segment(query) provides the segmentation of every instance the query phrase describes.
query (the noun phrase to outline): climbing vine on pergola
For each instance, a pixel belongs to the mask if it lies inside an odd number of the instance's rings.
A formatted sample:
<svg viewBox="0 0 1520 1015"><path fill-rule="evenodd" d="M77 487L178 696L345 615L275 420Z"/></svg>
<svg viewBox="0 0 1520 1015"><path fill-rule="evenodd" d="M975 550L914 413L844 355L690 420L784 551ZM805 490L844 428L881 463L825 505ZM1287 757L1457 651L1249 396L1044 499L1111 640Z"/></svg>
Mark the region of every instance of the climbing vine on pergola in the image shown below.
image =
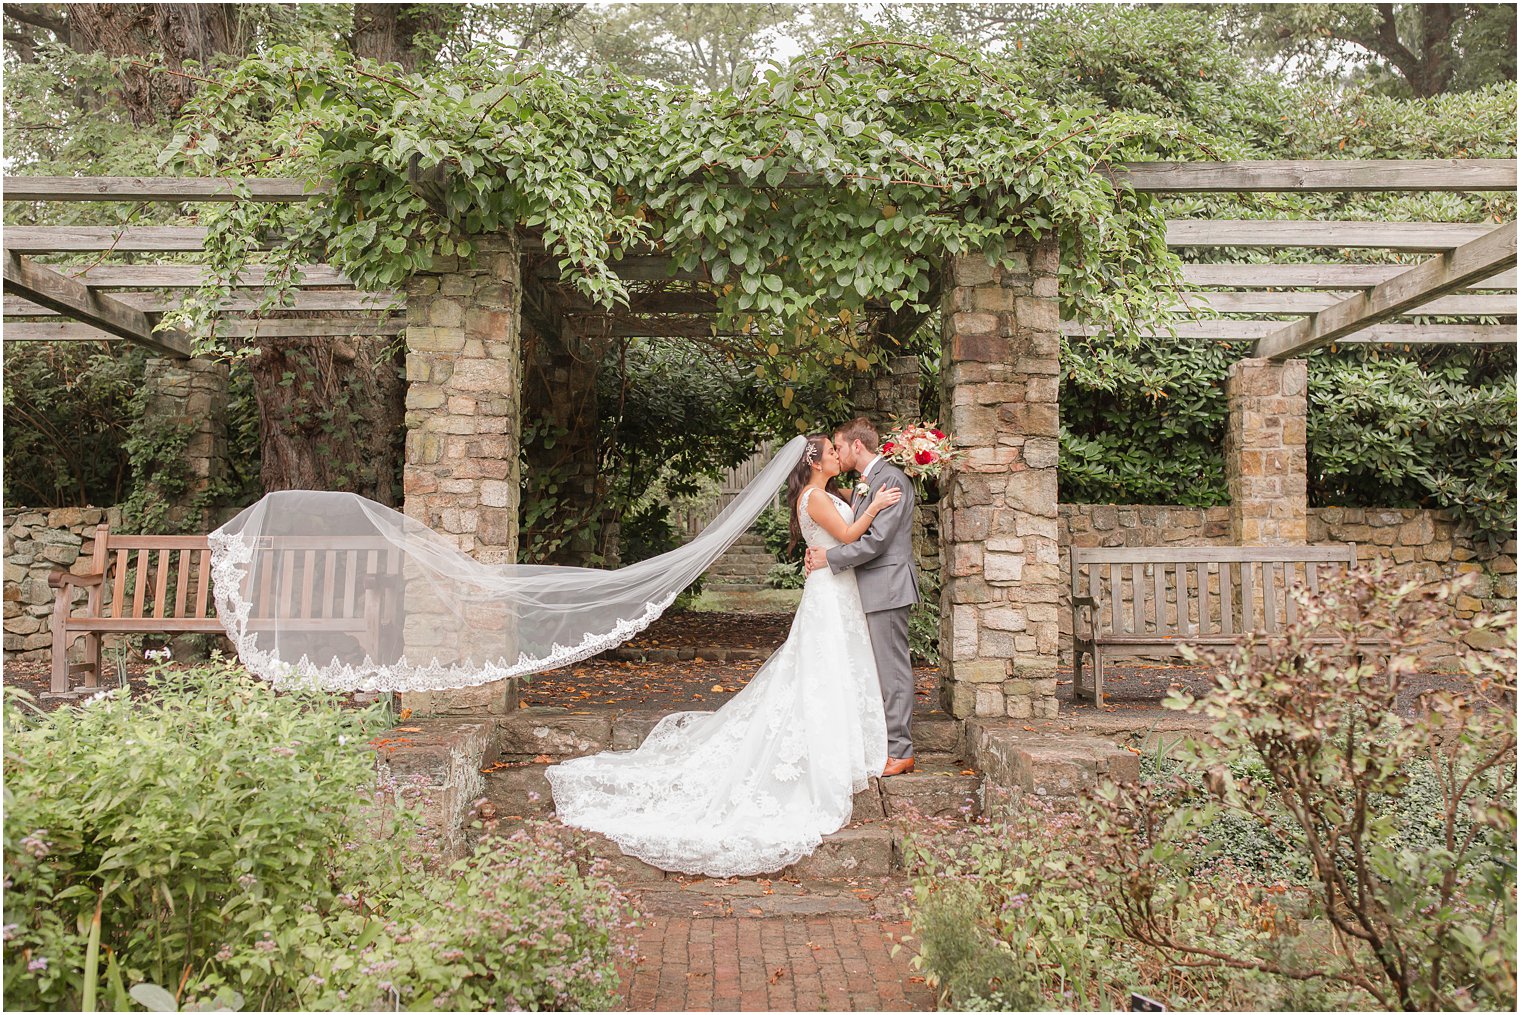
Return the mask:
<svg viewBox="0 0 1520 1015"><path fill-rule="evenodd" d="M176 138L179 168L218 175L278 174L326 181L326 193L304 204L236 204L213 221L206 245L218 277L179 318L203 326L230 279L254 257L277 266L326 260L365 288L395 287L439 256L468 255L471 237L514 228L540 240L565 281L591 307L616 308L636 296L617 268L628 258L658 256L691 305L710 311L731 354L771 365L781 392L844 366L866 371L883 355L868 326L901 340L933 304L942 254L981 250L993 258L1022 233L1060 236L1065 315L1122 335L1156 325L1175 295L1179 268L1154 199L1115 183L1109 164L1212 152L1179 125L1151 116L1054 107L1025 90L1009 71L964 54L916 43L870 40L766 70L746 90L701 94L661 89L609 75L580 79L480 56L424 77L338 55L279 48L204 86ZM270 306L296 277L276 271ZM270 254L256 253L270 233L283 237Z"/></svg>

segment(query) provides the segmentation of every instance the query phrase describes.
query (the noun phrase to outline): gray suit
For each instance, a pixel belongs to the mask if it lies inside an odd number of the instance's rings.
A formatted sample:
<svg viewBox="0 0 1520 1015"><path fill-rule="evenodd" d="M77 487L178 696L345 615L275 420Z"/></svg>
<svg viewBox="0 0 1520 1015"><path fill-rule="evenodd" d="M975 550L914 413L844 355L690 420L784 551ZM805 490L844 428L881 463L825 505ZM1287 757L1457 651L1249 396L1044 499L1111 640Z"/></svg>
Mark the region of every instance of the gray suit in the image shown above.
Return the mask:
<svg viewBox="0 0 1520 1015"><path fill-rule="evenodd" d="M860 540L827 550L828 565L835 574L854 568L871 638L885 708L889 756L900 759L914 756L910 730L914 700L914 686L909 647L908 622L911 606L919 601L912 541L915 496L913 484L900 469L885 460L877 462L867 478L870 493L854 496L852 506L857 516L884 486L897 486L904 492L900 501L880 514Z"/></svg>

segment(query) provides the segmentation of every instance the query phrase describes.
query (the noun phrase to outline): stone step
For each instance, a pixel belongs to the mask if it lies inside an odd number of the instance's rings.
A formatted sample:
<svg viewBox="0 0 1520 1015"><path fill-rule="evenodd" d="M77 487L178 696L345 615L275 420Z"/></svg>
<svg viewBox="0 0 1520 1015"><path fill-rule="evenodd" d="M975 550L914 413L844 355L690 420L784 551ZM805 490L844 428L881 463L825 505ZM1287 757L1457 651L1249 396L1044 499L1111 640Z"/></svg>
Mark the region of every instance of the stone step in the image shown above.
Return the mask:
<svg viewBox="0 0 1520 1015"><path fill-rule="evenodd" d="M901 868L901 830L884 824L849 825L825 837L813 853L780 872L755 878L727 879L730 883L760 880L801 880L843 878L888 877ZM541 815L502 815L485 808L483 812L492 831L498 834L509 835L530 820L540 821L559 840L573 845L584 868L598 859L618 884L640 885L669 880L691 880L694 876L665 871L623 853L617 844L602 834L565 826L553 818ZM485 829L471 829L471 839L478 839Z"/></svg>
<svg viewBox="0 0 1520 1015"><path fill-rule="evenodd" d="M540 706L520 709L499 721L498 744L501 761L521 761L545 755L557 761L610 749L627 750L638 746L666 712L662 711L635 711L622 713L600 710L577 713L560 708ZM943 754L958 757L969 756L964 722L942 715L920 715L915 717L912 729L917 754Z"/></svg>
<svg viewBox="0 0 1520 1015"><path fill-rule="evenodd" d="M873 779L870 786L855 795L851 823L875 822L890 817L923 817L974 820L981 812L981 776L960 760L944 755L920 754L915 771L885 779ZM491 802L499 817L511 819L554 814L554 805L544 763L499 761L483 771L483 797Z"/></svg>

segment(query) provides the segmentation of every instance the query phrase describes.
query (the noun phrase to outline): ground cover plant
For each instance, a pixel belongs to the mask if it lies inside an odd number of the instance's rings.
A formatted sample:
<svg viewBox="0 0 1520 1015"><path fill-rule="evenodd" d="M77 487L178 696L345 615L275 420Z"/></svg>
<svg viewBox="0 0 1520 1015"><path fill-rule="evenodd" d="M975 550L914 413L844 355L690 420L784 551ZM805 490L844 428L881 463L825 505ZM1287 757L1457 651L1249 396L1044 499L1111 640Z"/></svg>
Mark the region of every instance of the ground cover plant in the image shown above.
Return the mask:
<svg viewBox="0 0 1520 1015"><path fill-rule="evenodd" d="M916 841L913 919L925 972L957 1007L976 1010L1125 1006L1137 992L1177 1008L1430 1009L1513 1010L1516 997L1514 616L1475 620L1457 633L1476 646L1462 656L1470 690L1433 692L1413 716L1394 708L1419 646L1449 629L1451 587L1421 592L1379 570L1362 570L1303 605L1300 623L1229 658L1207 660L1223 666L1214 691L1202 697L1177 694L1168 704L1213 719L1208 736L1168 758L1152 758L1139 785L1105 785L1077 808L1060 810L1041 800L1014 801L1007 818L977 830L966 843ZM1311 631L1334 639L1329 644L1309 640Z"/></svg>
<svg viewBox="0 0 1520 1015"><path fill-rule="evenodd" d="M142 696L118 688L79 706L41 713L9 687L5 699L5 1006L20 1009L118 1009L156 988L181 1008L219 1004L261 1009L606 1009L616 994L617 935L628 916L619 897L599 876L579 874L573 857L549 835L527 831L489 840L452 865L432 852L408 805L420 789L378 784L370 740L385 724L383 710L346 708L325 693L276 693L232 664L218 662L190 669L156 671Z"/></svg>

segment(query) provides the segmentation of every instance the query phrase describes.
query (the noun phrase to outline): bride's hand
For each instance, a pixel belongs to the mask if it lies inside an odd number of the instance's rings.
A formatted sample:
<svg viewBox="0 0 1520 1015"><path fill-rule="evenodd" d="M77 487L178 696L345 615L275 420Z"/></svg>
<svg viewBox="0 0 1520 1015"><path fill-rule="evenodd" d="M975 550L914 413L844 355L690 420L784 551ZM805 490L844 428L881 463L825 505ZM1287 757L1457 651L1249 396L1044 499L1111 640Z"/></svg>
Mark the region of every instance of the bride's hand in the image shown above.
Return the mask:
<svg viewBox="0 0 1520 1015"><path fill-rule="evenodd" d="M873 514L878 514L883 510L899 502L902 496L902 490L897 487L886 487L877 493L869 506L869 511Z"/></svg>

